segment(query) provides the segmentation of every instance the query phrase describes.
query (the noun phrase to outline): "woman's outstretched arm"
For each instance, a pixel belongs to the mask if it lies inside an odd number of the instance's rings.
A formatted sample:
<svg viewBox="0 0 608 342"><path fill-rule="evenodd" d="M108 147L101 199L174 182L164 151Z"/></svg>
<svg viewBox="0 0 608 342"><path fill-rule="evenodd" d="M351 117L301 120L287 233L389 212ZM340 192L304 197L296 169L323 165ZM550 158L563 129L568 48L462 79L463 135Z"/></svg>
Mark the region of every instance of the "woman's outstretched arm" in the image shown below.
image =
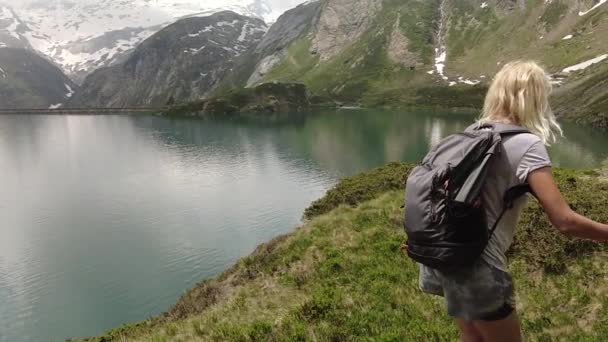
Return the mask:
<svg viewBox="0 0 608 342"><path fill-rule="evenodd" d="M589 239L597 241L608 241L608 225L596 222L574 212L566 202L556 184L550 168L546 167L532 172L528 175L528 182L546 213L551 223L562 233L570 237Z"/></svg>

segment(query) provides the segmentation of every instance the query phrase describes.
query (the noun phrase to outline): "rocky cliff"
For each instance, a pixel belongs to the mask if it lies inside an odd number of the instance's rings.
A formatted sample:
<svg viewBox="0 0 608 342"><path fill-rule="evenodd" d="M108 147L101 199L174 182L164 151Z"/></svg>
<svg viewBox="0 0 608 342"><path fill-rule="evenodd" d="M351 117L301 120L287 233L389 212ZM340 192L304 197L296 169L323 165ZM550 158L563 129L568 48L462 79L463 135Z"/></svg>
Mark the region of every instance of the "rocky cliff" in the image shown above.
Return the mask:
<svg viewBox="0 0 608 342"><path fill-rule="evenodd" d="M98 70L86 78L81 89L70 103L71 106L115 106L160 105L198 100L210 93L235 65L235 59L257 45L267 29L263 20L241 16L233 12L225 11L205 17L196 17L183 19L169 26L146 40L121 64Z"/></svg>
<svg viewBox="0 0 608 342"><path fill-rule="evenodd" d="M345 0L324 1L319 19L313 32L311 43L312 42L311 53L319 56L320 61L326 61L337 55L347 47L357 42L361 37L372 25L375 18L382 6L382 0L363 0L357 1Z"/></svg>

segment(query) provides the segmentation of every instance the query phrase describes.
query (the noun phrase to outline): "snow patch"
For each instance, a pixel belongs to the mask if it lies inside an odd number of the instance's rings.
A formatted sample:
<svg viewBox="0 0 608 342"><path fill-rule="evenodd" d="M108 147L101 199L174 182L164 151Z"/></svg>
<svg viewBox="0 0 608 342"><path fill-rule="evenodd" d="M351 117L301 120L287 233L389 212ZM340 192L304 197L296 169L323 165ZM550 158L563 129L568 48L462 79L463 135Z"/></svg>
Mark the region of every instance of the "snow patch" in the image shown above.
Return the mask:
<svg viewBox="0 0 608 342"><path fill-rule="evenodd" d="M221 21L216 23L216 26L221 27L227 26L234 27L239 23L239 20L234 20L231 22Z"/></svg>
<svg viewBox="0 0 608 342"><path fill-rule="evenodd" d="M565 68L562 72L567 73L569 73L575 71L583 70L594 64L596 64L608 59L608 54L605 54L600 56L584 62Z"/></svg>
<svg viewBox="0 0 608 342"><path fill-rule="evenodd" d="M17 29L20 23L15 14L10 8L6 7L2 7L0 13L0 19L3 20L10 20L10 25L4 28L3 31L5 31L10 35L18 40L21 40L21 38L17 33Z"/></svg>
<svg viewBox="0 0 608 342"><path fill-rule="evenodd" d="M56 103L58 104L54 104L50 105L48 109L57 109L63 106L63 103Z"/></svg>
<svg viewBox="0 0 608 342"><path fill-rule="evenodd" d="M440 6L441 18L439 25L439 28L437 36L437 46L435 49L435 61L434 68L438 75L445 81L447 81L449 86L453 86L460 83L471 85L476 85L481 82L477 80L472 80L462 78L464 77L459 77L458 81L450 81L449 77L445 73L445 69L447 58L447 50L443 34L445 25L446 15L446 0L442 1ZM488 6L487 2L483 2L481 6L483 8ZM428 71L427 73L432 75L435 71Z"/></svg>
<svg viewBox="0 0 608 342"><path fill-rule="evenodd" d="M564 40L569 40L573 38L573 35L571 34L566 36L565 36L561 39Z"/></svg>
<svg viewBox="0 0 608 342"><path fill-rule="evenodd" d="M238 51L232 48L226 47L222 47L222 49L233 54L233 55L239 57L241 53Z"/></svg>
<svg viewBox="0 0 608 342"><path fill-rule="evenodd" d="M478 80L474 80L466 79L461 76L459 77L458 78L458 82L463 84L472 85L476 85L480 83L480 81Z"/></svg>
<svg viewBox="0 0 608 342"><path fill-rule="evenodd" d="M184 50L184 53L186 53L190 54L195 55L199 53L205 49L206 47L207 46L203 46L197 49L195 48L191 48Z"/></svg>
<svg viewBox="0 0 608 342"><path fill-rule="evenodd" d="M447 53L445 49L445 46L442 46L441 49L442 52L435 58L435 67L437 71L437 72L444 80L448 80L448 78L444 73L445 67L445 63L447 59ZM439 49L436 49L437 52L439 52Z"/></svg>
<svg viewBox="0 0 608 342"><path fill-rule="evenodd" d="M600 6L607 2L608 2L608 0L600 0L597 4L587 11L583 11L579 12L579 16L583 16L593 11Z"/></svg>
<svg viewBox="0 0 608 342"><path fill-rule="evenodd" d="M71 98L73 96L74 92L74 90L69 86L71 85L65 84L64 85L65 87L68 92L65 96L68 98Z"/></svg>
<svg viewBox="0 0 608 342"><path fill-rule="evenodd" d="M238 38L236 39L240 42L243 42L247 36L248 34L248 28L250 25L249 21L246 21L241 30L241 32Z"/></svg>
<svg viewBox="0 0 608 342"><path fill-rule="evenodd" d="M187 36L191 38L197 37L201 35L202 33L209 32L213 30L213 26L208 26L193 34L188 34Z"/></svg>
<svg viewBox="0 0 608 342"><path fill-rule="evenodd" d="M6 73L4 69L0 67L0 76L2 76L2 78L6 78Z"/></svg>
<svg viewBox="0 0 608 342"><path fill-rule="evenodd" d="M480 81L476 80L472 80L465 79L460 82L468 85L476 85L480 83Z"/></svg>

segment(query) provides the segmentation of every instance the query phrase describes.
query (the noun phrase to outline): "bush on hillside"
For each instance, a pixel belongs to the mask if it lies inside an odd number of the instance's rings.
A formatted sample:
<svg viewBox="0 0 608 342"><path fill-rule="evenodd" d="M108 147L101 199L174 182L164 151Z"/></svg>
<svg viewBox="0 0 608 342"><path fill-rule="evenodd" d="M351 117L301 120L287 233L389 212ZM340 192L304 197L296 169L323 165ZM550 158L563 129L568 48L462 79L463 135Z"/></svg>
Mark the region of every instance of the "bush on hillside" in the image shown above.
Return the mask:
<svg viewBox="0 0 608 342"><path fill-rule="evenodd" d="M522 214L515 241L510 252L511 256L523 259L530 268L535 269L541 268L546 271L556 273L564 271L569 258L585 255L599 248L600 244L589 241L568 238L559 233L548 220L544 212L535 200L531 200L529 205L525 209ZM336 185L322 198L313 203L305 212L305 218L309 219L328 212L342 205L356 206L358 204L374 198L387 191L404 188L405 179L414 165L392 163L382 167L354 176L345 178ZM608 195L608 183L600 182L594 172L577 171L561 169L555 169L554 173L556 180L566 199L573 209L582 214L601 222L608 222L608 210L605 205Z"/></svg>
<svg viewBox="0 0 608 342"><path fill-rule="evenodd" d="M566 270L567 263L569 259L587 255L600 248L601 244L586 240L568 238L557 231L548 220L544 211L535 200L531 200L529 205L523 211L515 238L515 242L510 251L510 255L522 259L532 268L542 268L546 271L554 273L560 273ZM608 183L600 182L595 173L560 169L555 169L554 176L566 200L573 209L579 213L600 222L608 222L608 210L605 205L608 195Z"/></svg>
<svg viewBox="0 0 608 342"><path fill-rule="evenodd" d="M344 178L340 181L320 199L314 202L305 211L304 216L307 220L326 213L342 205L346 205L355 206L361 203L375 198L381 194L391 190L404 189L405 183L405 179L413 167L412 165L397 163L390 163L385 166L350 177Z"/></svg>

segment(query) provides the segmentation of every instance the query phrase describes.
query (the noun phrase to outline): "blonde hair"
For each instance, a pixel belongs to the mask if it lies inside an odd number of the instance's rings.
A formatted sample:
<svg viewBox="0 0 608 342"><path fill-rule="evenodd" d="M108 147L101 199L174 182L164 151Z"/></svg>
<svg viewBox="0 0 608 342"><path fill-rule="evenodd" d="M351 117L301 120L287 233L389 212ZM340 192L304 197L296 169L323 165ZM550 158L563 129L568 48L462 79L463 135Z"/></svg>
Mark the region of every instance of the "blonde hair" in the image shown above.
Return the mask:
<svg viewBox="0 0 608 342"><path fill-rule="evenodd" d="M488 91L479 123L481 124L492 121L507 122L525 127L541 138L544 144L549 145L557 140L557 136L562 136L563 132L550 108L549 99L552 89L549 77L543 68L533 61L515 61L505 65L496 75Z"/></svg>

